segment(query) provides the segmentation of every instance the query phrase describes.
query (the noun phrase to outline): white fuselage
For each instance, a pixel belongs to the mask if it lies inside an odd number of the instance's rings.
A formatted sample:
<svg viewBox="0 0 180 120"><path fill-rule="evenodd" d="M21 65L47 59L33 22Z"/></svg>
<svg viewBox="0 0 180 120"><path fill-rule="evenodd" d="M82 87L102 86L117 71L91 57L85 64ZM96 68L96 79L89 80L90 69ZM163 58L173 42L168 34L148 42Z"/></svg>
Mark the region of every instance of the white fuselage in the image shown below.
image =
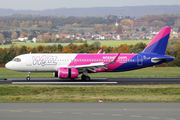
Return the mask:
<svg viewBox="0 0 180 120"><path fill-rule="evenodd" d="M57 71L59 67L67 67L73 60L76 56L78 54L24 54L26 55L21 55L16 57L11 61L6 64L6 68L10 69L11 70L25 72L29 71L30 72L53 72ZM22 61L15 61L16 58L18 58Z"/></svg>

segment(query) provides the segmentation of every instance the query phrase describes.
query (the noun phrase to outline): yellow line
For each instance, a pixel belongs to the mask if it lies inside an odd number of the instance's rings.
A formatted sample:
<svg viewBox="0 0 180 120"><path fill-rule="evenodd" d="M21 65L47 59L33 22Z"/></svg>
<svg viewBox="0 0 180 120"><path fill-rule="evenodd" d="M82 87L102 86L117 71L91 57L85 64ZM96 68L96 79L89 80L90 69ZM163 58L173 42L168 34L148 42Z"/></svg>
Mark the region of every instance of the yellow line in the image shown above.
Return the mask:
<svg viewBox="0 0 180 120"><path fill-rule="evenodd" d="M118 114L112 114L112 116L122 116L124 115Z"/></svg>
<svg viewBox="0 0 180 120"><path fill-rule="evenodd" d="M105 115L102 113L91 113L94 115Z"/></svg>
<svg viewBox="0 0 180 120"><path fill-rule="evenodd" d="M161 119L158 117L149 117L147 118L157 119Z"/></svg>
<svg viewBox="0 0 180 120"><path fill-rule="evenodd" d="M74 112L71 114L84 114L82 113Z"/></svg>
<svg viewBox="0 0 180 120"><path fill-rule="evenodd" d="M141 117L143 116L139 116L131 115L131 117Z"/></svg>
<svg viewBox="0 0 180 120"><path fill-rule="evenodd" d="M169 118L165 118L168 120L175 120L177 119Z"/></svg>

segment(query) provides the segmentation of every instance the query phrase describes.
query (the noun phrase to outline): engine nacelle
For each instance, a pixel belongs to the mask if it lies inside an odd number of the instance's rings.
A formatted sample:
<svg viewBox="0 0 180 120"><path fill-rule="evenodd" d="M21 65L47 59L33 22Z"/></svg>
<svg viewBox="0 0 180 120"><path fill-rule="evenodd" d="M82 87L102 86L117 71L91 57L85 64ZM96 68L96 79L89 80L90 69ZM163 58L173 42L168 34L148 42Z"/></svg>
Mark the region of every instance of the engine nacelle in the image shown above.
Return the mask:
<svg viewBox="0 0 180 120"><path fill-rule="evenodd" d="M59 71L54 73L54 76L57 77L61 78L62 79L73 78L71 79L78 78L78 73L79 75L78 69L72 68L62 67L58 69L60 70Z"/></svg>

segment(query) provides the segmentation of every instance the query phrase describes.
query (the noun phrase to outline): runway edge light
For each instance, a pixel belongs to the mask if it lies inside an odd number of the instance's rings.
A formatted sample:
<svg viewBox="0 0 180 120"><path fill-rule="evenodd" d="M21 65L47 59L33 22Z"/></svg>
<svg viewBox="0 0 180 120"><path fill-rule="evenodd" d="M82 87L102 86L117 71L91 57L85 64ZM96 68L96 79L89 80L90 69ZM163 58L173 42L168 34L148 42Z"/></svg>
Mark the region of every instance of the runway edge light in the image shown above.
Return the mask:
<svg viewBox="0 0 180 120"><path fill-rule="evenodd" d="M101 98L99 101L99 103L102 103L103 102Z"/></svg>

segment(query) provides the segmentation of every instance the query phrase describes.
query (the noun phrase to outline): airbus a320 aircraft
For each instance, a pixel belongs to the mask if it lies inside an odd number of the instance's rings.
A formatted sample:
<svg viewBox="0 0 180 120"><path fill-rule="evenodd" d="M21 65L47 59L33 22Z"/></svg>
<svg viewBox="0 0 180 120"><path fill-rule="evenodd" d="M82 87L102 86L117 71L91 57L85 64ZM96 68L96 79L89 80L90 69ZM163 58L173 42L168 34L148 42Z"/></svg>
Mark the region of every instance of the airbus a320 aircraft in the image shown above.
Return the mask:
<svg viewBox="0 0 180 120"><path fill-rule="evenodd" d="M170 27L165 27L161 29L161 30L156 36L147 46L142 52L135 54L120 54L122 53L114 54L101 54L101 50L96 54L57 54L52 53L50 54L28 54L20 55L16 57L5 65L6 68L14 71L27 72L52 72L54 73L54 77L57 77L61 79L69 79L67 78L73 79L78 78L78 74L82 74L81 78L83 79L81 80L91 80L87 73L108 72L119 72L133 70L151 66L155 65L174 60L174 57L165 55L165 53L171 29ZM30 74L28 74L27 80L30 80Z"/></svg>

